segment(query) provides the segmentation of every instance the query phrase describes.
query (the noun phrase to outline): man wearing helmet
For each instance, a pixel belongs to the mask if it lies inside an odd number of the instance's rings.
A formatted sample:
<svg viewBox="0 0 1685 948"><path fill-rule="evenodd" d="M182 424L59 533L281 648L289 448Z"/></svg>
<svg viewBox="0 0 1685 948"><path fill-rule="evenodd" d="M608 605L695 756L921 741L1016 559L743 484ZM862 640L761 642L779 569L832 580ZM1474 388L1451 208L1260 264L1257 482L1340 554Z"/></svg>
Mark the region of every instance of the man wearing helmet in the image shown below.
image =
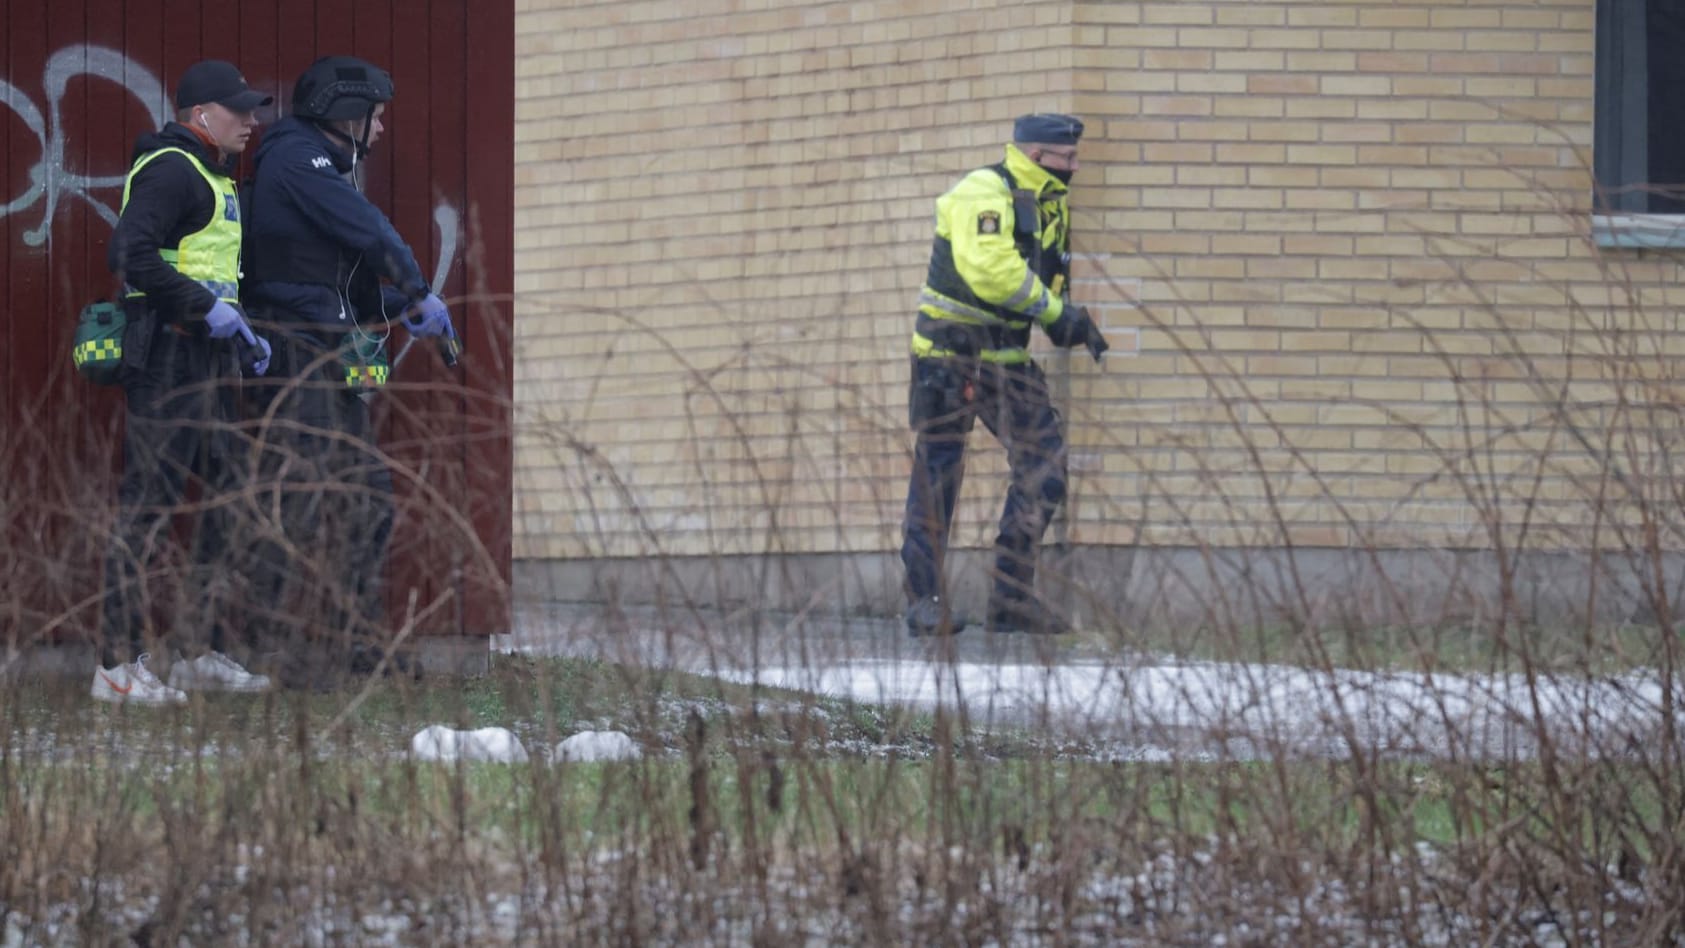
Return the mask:
<svg viewBox="0 0 1685 948"><path fill-rule="evenodd" d="M280 633L305 632L281 623L304 622L348 652L329 652L358 672L372 669L380 654L381 576L393 519L391 475L375 444L366 396L385 381L384 345L392 322L401 320L412 335L453 337L445 304L430 289L409 246L360 190L359 164L383 133L382 117L394 91L387 72L353 56L330 56L313 63L294 83L290 115L267 130L258 148L245 225L244 300L274 345L264 406L277 422L264 433L267 482L280 492L280 533L259 549L258 600L274 611ZM295 647L282 667L284 680L323 682L322 669Z"/></svg>

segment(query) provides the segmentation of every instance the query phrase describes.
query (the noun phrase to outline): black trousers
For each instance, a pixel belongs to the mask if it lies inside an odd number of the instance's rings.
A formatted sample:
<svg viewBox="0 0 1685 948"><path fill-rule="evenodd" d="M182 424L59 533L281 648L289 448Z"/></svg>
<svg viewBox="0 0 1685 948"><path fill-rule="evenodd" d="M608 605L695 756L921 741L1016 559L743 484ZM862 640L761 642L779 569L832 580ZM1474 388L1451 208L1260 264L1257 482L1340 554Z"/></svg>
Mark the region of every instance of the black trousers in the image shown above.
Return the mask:
<svg viewBox="0 0 1685 948"><path fill-rule="evenodd" d="M251 398L248 426L258 470L258 534L254 543L253 592L266 611L256 624L254 647L265 650L310 647L320 659L339 654L339 649L385 640L383 605L385 562L394 519L393 487L390 471L378 446L368 403L346 385L336 339L299 332L267 331L274 350L267 376L245 387Z"/></svg>
<svg viewBox="0 0 1685 948"><path fill-rule="evenodd" d="M118 490L118 513L105 556L100 651L106 666L133 659L149 641L162 641L188 652L225 648L227 603L240 575L228 552L246 455L235 426L239 372L232 342L176 332L136 310L124 342L126 361L121 378L126 404L123 471ZM152 628L159 603L173 592L181 597L163 630ZM187 548L177 542L173 522L180 513L189 521Z"/></svg>
<svg viewBox="0 0 1685 948"><path fill-rule="evenodd" d="M913 358L908 420L916 436L915 454L904 513L902 558L906 573L906 590L913 601L932 595L946 595L943 570L955 507L963 480L966 438L979 418L1007 451L1011 474L995 543L994 599L1023 599L1032 595L1038 547L1055 511L1066 497L1067 455L1059 414L1052 404L1044 376L1036 364L1000 365L957 358Z"/></svg>

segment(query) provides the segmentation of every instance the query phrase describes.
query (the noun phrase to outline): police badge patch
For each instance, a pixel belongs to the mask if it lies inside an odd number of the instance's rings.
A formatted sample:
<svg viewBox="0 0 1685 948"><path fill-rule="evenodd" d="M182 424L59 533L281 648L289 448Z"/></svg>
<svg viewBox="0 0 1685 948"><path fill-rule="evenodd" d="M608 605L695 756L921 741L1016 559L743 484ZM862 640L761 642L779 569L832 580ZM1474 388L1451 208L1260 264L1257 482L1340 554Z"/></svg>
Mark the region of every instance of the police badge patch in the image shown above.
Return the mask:
<svg viewBox="0 0 1685 948"><path fill-rule="evenodd" d="M978 217L978 234L998 234L1000 230L1000 214L995 211L982 211Z"/></svg>

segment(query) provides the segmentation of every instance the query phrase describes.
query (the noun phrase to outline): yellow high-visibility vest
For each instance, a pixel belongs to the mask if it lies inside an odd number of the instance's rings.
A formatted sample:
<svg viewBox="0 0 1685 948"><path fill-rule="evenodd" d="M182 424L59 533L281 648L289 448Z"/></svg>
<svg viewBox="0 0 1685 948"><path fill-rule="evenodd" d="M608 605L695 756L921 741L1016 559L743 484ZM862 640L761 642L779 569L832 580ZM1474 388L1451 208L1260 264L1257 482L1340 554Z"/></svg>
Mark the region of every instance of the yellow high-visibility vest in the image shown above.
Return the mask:
<svg viewBox="0 0 1685 948"><path fill-rule="evenodd" d="M172 153L184 155L211 188L217 209L205 227L183 237L176 249L160 248L160 256L174 269L208 289L220 300L237 304L242 232L237 192L233 179L212 173L199 158L182 148L170 147L148 153L136 161L125 180L121 207L127 208L133 179L145 166L162 155ZM129 287L125 293L130 298L145 297L144 293Z"/></svg>

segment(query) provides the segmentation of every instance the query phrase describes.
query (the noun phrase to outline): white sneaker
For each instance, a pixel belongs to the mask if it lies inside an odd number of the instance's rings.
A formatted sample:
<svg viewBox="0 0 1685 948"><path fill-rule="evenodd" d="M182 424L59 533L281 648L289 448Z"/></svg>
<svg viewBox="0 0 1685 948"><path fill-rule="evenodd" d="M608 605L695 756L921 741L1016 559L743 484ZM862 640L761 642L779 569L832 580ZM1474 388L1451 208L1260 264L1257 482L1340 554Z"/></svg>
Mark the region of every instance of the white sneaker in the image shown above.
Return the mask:
<svg viewBox="0 0 1685 948"><path fill-rule="evenodd" d="M251 673L226 655L212 651L191 661L176 660L172 665L169 674L169 686L186 691L260 692L270 688L270 679L266 676Z"/></svg>
<svg viewBox="0 0 1685 948"><path fill-rule="evenodd" d="M121 664L111 669L97 668L90 689L91 696L96 700L121 704L163 705L186 703L187 695L180 690L164 685L145 665L149 655L141 654L133 663Z"/></svg>

